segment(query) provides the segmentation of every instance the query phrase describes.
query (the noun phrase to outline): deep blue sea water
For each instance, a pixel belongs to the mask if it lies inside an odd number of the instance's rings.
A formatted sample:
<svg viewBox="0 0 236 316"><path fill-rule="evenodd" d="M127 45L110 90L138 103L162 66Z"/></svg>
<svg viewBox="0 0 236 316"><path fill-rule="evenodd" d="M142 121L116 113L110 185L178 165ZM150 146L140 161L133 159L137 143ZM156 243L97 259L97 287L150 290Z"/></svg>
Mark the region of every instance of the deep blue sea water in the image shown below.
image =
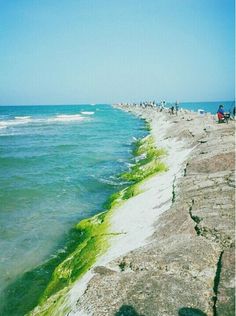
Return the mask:
<svg viewBox="0 0 236 316"><path fill-rule="evenodd" d="M132 156L132 144L135 138L143 137L147 132L144 128L144 122L135 117L106 105L76 105L71 106L0 106L0 247L1 251L0 264L0 291L22 274L40 264L55 252L64 236L75 223L100 211L103 204L111 194L119 190L124 184L119 180L118 175L128 169L128 165Z"/></svg>

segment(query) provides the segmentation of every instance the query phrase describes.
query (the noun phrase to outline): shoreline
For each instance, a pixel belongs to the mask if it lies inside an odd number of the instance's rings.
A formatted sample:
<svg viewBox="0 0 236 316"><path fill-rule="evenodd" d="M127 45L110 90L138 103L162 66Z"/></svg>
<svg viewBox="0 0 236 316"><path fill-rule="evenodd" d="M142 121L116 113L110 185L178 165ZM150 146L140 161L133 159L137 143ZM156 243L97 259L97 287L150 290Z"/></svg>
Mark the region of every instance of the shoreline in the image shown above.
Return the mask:
<svg viewBox="0 0 236 316"><path fill-rule="evenodd" d="M167 172L155 175L145 180L140 184L141 192L115 208L111 214L109 232L112 237L109 237L111 244L108 250L100 257L96 261L92 268L78 281L74 284L69 292L63 296L50 312L50 315L83 315L112 315L111 310L106 312L96 298L95 290L101 286L95 280L105 279L111 275L115 277L122 275L124 271L132 273L133 270L129 262L129 266L124 258L134 251L140 251L137 249L148 248L153 242L153 237L157 232L159 219L170 211L178 193L178 181L181 180L186 172L186 161L200 144L204 144L205 129L212 130L212 116L208 115L203 117L198 117L196 113L184 112L184 119L191 128L186 131L186 127L182 126L174 138L173 136L177 122L182 119L179 117L170 117L168 114L155 112L150 109L135 109L125 108L124 110L128 111L132 110L133 114L140 116L151 124L151 133L155 140L156 146L167 149L168 153L165 162L170 166ZM46 308L45 313L40 309L36 308L30 315L47 315ZM199 125L201 130L198 135L194 135L195 129L199 129ZM215 271L213 268L210 275L215 276ZM144 260L139 264L149 264ZM49 298L49 305L53 298ZM197 123L193 122L197 118Z"/></svg>
<svg viewBox="0 0 236 316"><path fill-rule="evenodd" d="M129 199L122 205L115 210L111 217L111 232L119 232L121 236L112 240L109 248L105 254L100 258L96 262L92 270L99 271L100 267L105 267L105 269L110 269L119 271L119 264L115 266L110 263L120 257L133 250L148 244L148 240L154 232L153 226L159 215L166 211L170 208L172 201L172 196L173 182L180 177L183 170L183 166L184 162L192 149L186 149L183 151L184 142L179 141L177 148L180 154L175 157L175 166L163 173L158 173L143 181L140 185L141 192L136 196ZM94 275L94 271L89 271L70 292L70 304L73 306L78 299L83 293L86 288L89 281ZM165 123L161 127L163 133L158 135L153 133L154 127L147 117L141 117L151 124L151 135L154 137L156 145L158 144L158 148L164 148L168 147L169 151L176 141L160 140L168 128ZM84 311L75 307L75 311L72 310L68 315L87 315ZM161 159L170 163L169 152L166 157ZM160 189L156 190L157 186ZM150 212L147 217L147 213Z"/></svg>

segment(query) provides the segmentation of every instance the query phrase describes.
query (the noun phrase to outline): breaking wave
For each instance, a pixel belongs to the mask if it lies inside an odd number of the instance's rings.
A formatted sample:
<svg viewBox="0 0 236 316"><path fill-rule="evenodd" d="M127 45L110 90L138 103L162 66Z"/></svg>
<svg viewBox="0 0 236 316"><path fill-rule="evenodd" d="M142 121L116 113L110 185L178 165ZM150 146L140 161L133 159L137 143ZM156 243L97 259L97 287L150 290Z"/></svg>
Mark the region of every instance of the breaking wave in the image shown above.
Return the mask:
<svg viewBox="0 0 236 316"><path fill-rule="evenodd" d="M63 123L88 120L87 119L89 118L83 116L79 114L70 115L66 115L62 114L64 115L57 115L53 117L37 118L33 118L30 116L15 116L14 119L5 119L0 120L0 129L2 129L14 126L26 124L46 124L56 122ZM87 112L83 114L92 115L91 112L88 114L89 112Z"/></svg>
<svg viewBox="0 0 236 316"><path fill-rule="evenodd" d="M79 114L76 114L72 115L57 115L56 117L48 119L49 123L50 121L59 122L66 122L77 121L81 121L85 119L85 117L84 117Z"/></svg>
<svg viewBox="0 0 236 316"><path fill-rule="evenodd" d="M89 111L82 111L81 114L88 115L94 115L95 112Z"/></svg>

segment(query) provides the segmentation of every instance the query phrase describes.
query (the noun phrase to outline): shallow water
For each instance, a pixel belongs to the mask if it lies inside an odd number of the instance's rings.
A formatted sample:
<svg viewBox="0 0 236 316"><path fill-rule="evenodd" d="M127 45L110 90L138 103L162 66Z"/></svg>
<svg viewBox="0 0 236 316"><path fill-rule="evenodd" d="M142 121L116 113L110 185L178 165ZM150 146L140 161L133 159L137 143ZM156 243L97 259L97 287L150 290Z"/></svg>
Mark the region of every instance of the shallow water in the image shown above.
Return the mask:
<svg viewBox="0 0 236 316"><path fill-rule="evenodd" d="M66 235L75 223L98 212L109 195L117 191L124 185L117 175L128 169L128 165L132 156L132 144L135 138L143 137L147 133L144 128L144 122L126 113L122 112L107 105L82 105L78 106L22 106L0 107L0 247L1 251L0 266L0 292L25 272L34 268L52 256L63 244Z"/></svg>

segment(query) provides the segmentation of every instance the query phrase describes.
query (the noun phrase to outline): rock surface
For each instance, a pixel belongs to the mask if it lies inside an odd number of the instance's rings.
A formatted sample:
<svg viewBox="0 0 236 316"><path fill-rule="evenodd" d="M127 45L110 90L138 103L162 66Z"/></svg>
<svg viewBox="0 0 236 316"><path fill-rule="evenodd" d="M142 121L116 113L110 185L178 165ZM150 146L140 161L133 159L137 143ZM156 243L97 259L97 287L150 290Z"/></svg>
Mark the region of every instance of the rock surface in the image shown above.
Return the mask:
<svg viewBox="0 0 236 316"><path fill-rule="evenodd" d="M230 121L229 124L217 124L210 115L202 117L190 112L180 112L178 116L172 116L167 113L161 114L166 121L171 124L165 137L184 141L186 147L193 149L183 169L183 175L177 182L173 183L172 202L171 208L159 216L155 224L155 230L147 245L134 250L104 266L95 268L93 277L88 284L85 292L77 301L78 315L110 316L114 315L153 316L191 315L226 316L234 315L234 296L235 290L234 277L235 265L234 258L235 250L234 229L235 183L234 122ZM138 108L127 109L149 120L154 129L155 118L159 113L152 109L142 110Z"/></svg>

